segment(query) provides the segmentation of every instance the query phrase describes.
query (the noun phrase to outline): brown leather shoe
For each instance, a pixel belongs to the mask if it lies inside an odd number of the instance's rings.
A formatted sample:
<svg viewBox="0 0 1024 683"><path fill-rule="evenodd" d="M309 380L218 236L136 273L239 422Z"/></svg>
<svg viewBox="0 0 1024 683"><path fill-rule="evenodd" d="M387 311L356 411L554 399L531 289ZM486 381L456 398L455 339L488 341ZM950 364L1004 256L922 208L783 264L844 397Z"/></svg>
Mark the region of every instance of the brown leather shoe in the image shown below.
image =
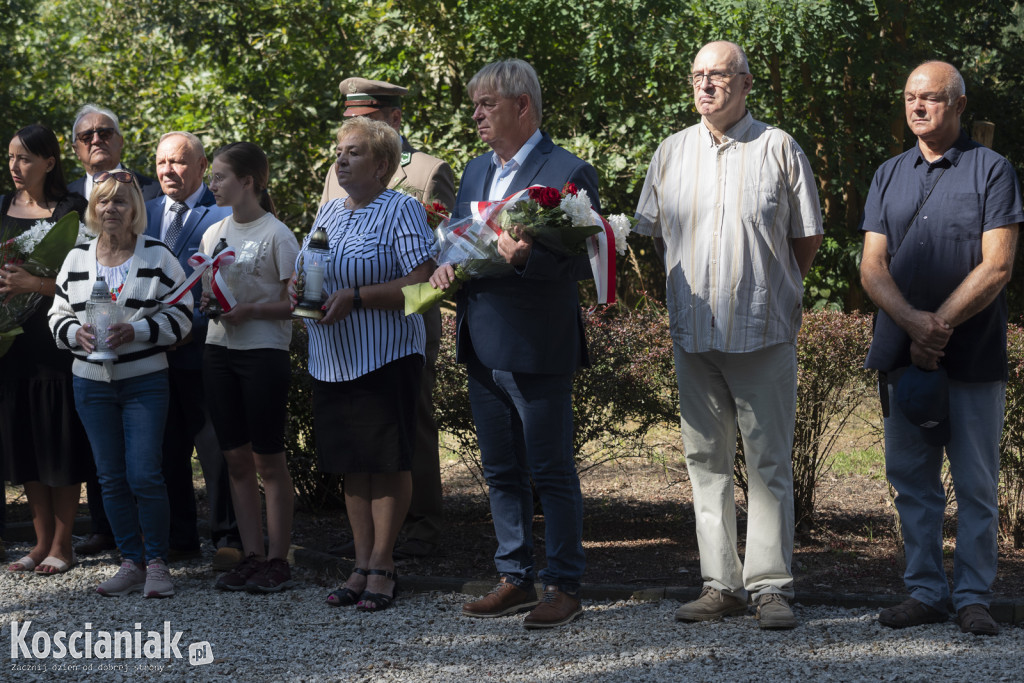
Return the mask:
<svg viewBox="0 0 1024 683"><path fill-rule="evenodd" d="M582 613L582 606L579 598L562 591L555 586L551 585L544 587L544 597L537 606L524 618L524 628L531 629L550 628L559 626L569 623Z"/></svg>
<svg viewBox="0 0 1024 683"><path fill-rule="evenodd" d="M940 610L913 598L910 598L898 605L890 608L881 609L876 620L886 627L897 629L944 622L948 619L948 613L944 610Z"/></svg>
<svg viewBox="0 0 1024 683"><path fill-rule="evenodd" d="M522 589L507 581L507 577L503 576L500 581L489 594L480 599L463 604L462 614L469 617L486 618L494 618L529 610L539 603L535 591Z"/></svg>
<svg viewBox="0 0 1024 683"><path fill-rule="evenodd" d="M958 611L956 620L962 633L970 633L976 635L998 635L1000 630L987 608L981 604L973 604L962 607Z"/></svg>
<svg viewBox="0 0 1024 683"><path fill-rule="evenodd" d="M94 555L104 551L116 549L116 543L114 537L104 534L98 534L94 533L89 535L84 541L74 547L75 553L82 556Z"/></svg>

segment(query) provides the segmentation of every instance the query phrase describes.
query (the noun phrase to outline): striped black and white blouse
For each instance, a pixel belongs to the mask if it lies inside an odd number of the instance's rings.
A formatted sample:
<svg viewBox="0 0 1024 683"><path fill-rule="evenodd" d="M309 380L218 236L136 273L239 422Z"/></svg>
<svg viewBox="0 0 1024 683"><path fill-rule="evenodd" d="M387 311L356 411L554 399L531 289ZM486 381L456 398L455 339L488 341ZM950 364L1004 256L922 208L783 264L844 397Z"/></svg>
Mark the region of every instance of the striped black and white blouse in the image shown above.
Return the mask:
<svg viewBox="0 0 1024 683"><path fill-rule="evenodd" d="M385 190L367 207L352 212L346 208L344 198L323 204L310 233L321 227L327 232L330 254L324 276L324 290L327 295L337 290L383 283L403 277L432 257L433 240L422 205L411 196L392 190ZM330 382L349 381L369 373L397 359L414 354L424 355L425 335L422 317L417 315L406 316L403 310L385 310L362 308L353 311L344 319L330 326L306 321L309 338L309 373L316 379ZM302 244L305 250L309 240L308 235Z"/></svg>
<svg viewBox="0 0 1024 683"><path fill-rule="evenodd" d="M185 277L183 269L171 251L159 240L139 235L122 290L116 296L122 322L130 323L134 330L134 340L118 349L117 358L112 364L88 360L86 352L79 346L76 337L77 330L86 323L86 308L98 270L96 256L97 239L74 248L68 254L56 279L56 290L53 304L49 312L49 325L58 348L71 350L75 357L72 368L73 375L88 379L106 382L144 375L167 368L165 349L179 343L186 337L192 327L192 299L189 293L175 305L163 304L161 300L169 295Z"/></svg>

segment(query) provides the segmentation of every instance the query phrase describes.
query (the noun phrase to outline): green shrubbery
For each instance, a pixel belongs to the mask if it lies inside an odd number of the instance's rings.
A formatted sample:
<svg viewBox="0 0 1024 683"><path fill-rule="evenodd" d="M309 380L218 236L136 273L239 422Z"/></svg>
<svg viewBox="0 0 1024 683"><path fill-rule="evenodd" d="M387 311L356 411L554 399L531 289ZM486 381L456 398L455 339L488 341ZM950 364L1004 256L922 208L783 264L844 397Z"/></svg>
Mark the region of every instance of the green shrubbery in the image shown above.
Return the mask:
<svg viewBox="0 0 1024 683"><path fill-rule="evenodd" d="M1004 429L1000 445L1001 475L999 496L1001 528L1006 537L1011 540L1014 548L1024 547L1024 328L1017 325L1010 325L1008 332L1009 380L1007 385Z"/></svg>
<svg viewBox="0 0 1024 683"><path fill-rule="evenodd" d="M651 434L661 431L678 439L678 410L676 382L666 313L650 304L635 311L619 306L584 311L584 320L593 365L577 374L574 386L575 448L581 470L614 457L651 457L659 455L659 445L650 441ZM871 339L871 316L830 311L806 312L798 343L798 397L793 460L796 521L804 528L813 525L816 483L827 468L837 440L864 401L874 401L874 374L861 369ZM289 400L288 460L301 506L315 510L341 506L340 480L317 471L311 405L311 384L306 368L307 340L304 327L297 323L292 343L293 377ZM1002 469L1000 500L1002 530L1017 548L1024 545L1024 328L1009 326L1010 378L1007 389L1006 420L1001 447ZM455 362L454 315L445 315L435 392L435 417L444 436L443 444L479 475L479 454L466 388L466 367ZM741 451L736 476L741 488L746 484Z"/></svg>

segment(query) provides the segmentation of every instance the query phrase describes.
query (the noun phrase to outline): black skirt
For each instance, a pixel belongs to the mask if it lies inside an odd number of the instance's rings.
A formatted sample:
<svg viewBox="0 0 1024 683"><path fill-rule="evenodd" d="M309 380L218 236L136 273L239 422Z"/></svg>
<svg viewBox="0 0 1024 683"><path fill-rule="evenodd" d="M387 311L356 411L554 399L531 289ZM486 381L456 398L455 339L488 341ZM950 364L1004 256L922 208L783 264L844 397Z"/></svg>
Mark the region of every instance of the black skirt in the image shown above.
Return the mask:
<svg viewBox="0 0 1024 683"><path fill-rule="evenodd" d="M325 382L314 379L313 403L315 436L319 466L322 472L337 474L354 473L387 473L410 471L415 440L416 400L422 375L423 359L419 354L403 357L354 380L342 382Z"/></svg>

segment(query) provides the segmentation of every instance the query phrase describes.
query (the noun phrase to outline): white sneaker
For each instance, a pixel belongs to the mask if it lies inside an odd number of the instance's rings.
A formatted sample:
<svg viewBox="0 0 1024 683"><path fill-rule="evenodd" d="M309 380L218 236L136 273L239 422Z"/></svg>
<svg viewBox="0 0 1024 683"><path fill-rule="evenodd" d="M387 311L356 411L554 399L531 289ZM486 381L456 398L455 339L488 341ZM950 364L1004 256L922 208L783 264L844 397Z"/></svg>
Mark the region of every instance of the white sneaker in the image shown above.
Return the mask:
<svg viewBox="0 0 1024 683"><path fill-rule="evenodd" d="M146 572L141 567L130 560L124 560L116 574L111 578L97 585L97 591L102 595L110 597L118 597L142 590L146 580Z"/></svg>
<svg viewBox="0 0 1024 683"><path fill-rule="evenodd" d="M155 559L148 564L145 575L145 579L144 598L156 598L169 597L173 596L175 592L166 563L161 559Z"/></svg>

